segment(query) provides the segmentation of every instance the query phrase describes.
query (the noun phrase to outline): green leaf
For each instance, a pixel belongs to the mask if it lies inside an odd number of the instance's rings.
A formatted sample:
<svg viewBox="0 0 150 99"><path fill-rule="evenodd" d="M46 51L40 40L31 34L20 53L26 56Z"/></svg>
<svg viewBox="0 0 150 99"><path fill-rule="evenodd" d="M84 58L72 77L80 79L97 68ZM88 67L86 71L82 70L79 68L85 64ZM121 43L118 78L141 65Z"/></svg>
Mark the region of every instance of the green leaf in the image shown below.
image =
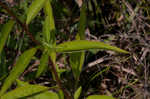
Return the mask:
<svg viewBox="0 0 150 99"><path fill-rule="evenodd" d="M46 4L45 2L45 7L44 8L47 20L47 22L45 22L45 26L44 27L45 31L44 36L45 34L44 38L46 36L50 36L46 38L46 40L52 48L56 46L56 41L55 30L56 32L54 17L53 16L53 12L51 4L51 0L47 0ZM52 60L53 64L56 64L56 52L54 50L50 50L49 53L50 59ZM56 70L59 76L59 68L56 67ZM53 73L53 75L54 80L55 78Z"/></svg>
<svg viewBox="0 0 150 99"><path fill-rule="evenodd" d="M49 54L51 59L54 64L56 63L56 52L55 51L51 51Z"/></svg>
<svg viewBox="0 0 150 99"><path fill-rule="evenodd" d="M42 54L42 56L40 60L40 65L38 66L38 70L36 76L37 77L38 77L42 74L40 73L43 73L46 68L48 64L48 62L49 56L47 51L44 51Z"/></svg>
<svg viewBox="0 0 150 99"><path fill-rule="evenodd" d="M7 63L9 63L5 60L7 60L6 55L6 51L4 49L0 54L0 82L3 78L7 77L8 73L8 67Z"/></svg>
<svg viewBox="0 0 150 99"><path fill-rule="evenodd" d="M2 51L8 36L11 31L14 24L14 21L10 20L3 26L3 27L1 31L0 40L0 55Z"/></svg>
<svg viewBox="0 0 150 99"><path fill-rule="evenodd" d="M78 83L79 79L82 68L84 62L85 56L85 52L77 52L75 53L71 53L70 58L70 63L74 76L76 80L76 86ZM85 34L86 20L86 3L83 3L80 13L80 18L79 23L78 34L76 36L76 40L84 40L85 38Z"/></svg>
<svg viewBox="0 0 150 99"><path fill-rule="evenodd" d="M19 76L25 69L28 65L33 55L36 53L37 49L36 48L32 48L28 50L23 53L19 58L16 63L16 64L11 71L9 75L4 82L3 86L2 87L0 92L0 96L6 92L6 91L11 85Z"/></svg>
<svg viewBox="0 0 150 99"><path fill-rule="evenodd" d="M52 8L50 0L47 0L45 4L44 9L46 17L45 22L43 28L43 36L46 38L44 38L47 43L50 43L50 46L53 46L51 47L56 46L56 42L55 31L55 21L54 20ZM56 53L55 52L51 50L52 51L49 51L50 58L51 58L54 64L55 64L56 57Z"/></svg>
<svg viewBox="0 0 150 99"><path fill-rule="evenodd" d="M42 8L46 0L34 0L30 6L27 12L27 17L26 24L28 24L32 21L30 20L33 20L38 13Z"/></svg>
<svg viewBox="0 0 150 99"><path fill-rule="evenodd" d="M45 41L53 45L54 47L56 44L56 42L55 38L56 40L55 33L55 21L54 20L52 8L50 0L47 0L44 7L45 14L46 16L43 28L43 34Z"/></svg>
<svg viewBox="0 0 150 99"><path fill-rule="evenodd" d="M28 84L27 86L27 84L24 86L22 86L15 89L5 94L0 98L3 99L14 99L23 98L27 99L28 96L28 99L59 99L57 94L53 92L49 92L48 90L49 88L44 86L36 85L32 85Z"/></svg>
<svg viewBox="0 0 150 99"><path fill-rule="evenodd" d="M30 98L28 99L59 99L59 98L57 94L53 92L49 92L47 91L48 92L41 93L37 95Z"/></svg>
<svg viewBox="0 0 150 99"><path fill-rule="evenodd" d="M59 90L58 93L59 99L64 99L64 94L62 90Z"/></svg>
<svg viewBox="0 0 150 99"><path fill-rule="evenodd" d="M70 41L62 43L56 46L56 52L68 52L81 51L91 49L99 49L110 50L115 51L121 53L129 54L129 52L116 47L112 46L108 44L106 44L102 42L93 41L81 40L76 40L74 41Z"/></svg>
<svg viewBox="0 0 150 99"><path fill-rule="evenodd" d="M108 67L104 69L97 73L97 72L92 75L93 76L88 78L90 78L90 82L100 75L102 75L102 74L107 72L108 70L109 72L110 67L108 65Z"/></svg>
<svg viewBox="0 0 150 99"><path fill-rule="evenodd" d="M116 99L111 96L101 95L100 95L93 95L89 96L85 99Z"/></svg>
<svg viewBox="0 0 150 99"><path fill-rule="evenodd" d="M17 87L21 87L24 86L29 85L28 82L24 82L20 80L16 79Z"/></svg>
<svg viewBox="0 0 150 99"><path fill-rule="evenodd" d="M86 21L86 3L83 3L81 10L79 24L79 36L81 40L85 39L85 35Z"/></svg>
<svg viewBox="0 0 150 99"><path fill-rule="evenodd" d="M50 20L49 21L50 25L49 23L50 27L49 25L50 31L56 30L55 29L55 21L54 20L52 8L50 0L47 0L45 4L45 13L49 18Z"/></svg>
<svg viewBox="0 0 150 99"><path fill-rule="evenodd" d="M74 95L74 99L78 99L81 93L82 89L81 85L76 91Z"/></svg>
<svg viewBox="0 0 150 99"><path fill-rule="evenodd" d="M44 41L49 42L50 40L50 20L48 16L46 16L43 26L43 33Z"/></svg>
<svg viewBox="0 0 150 99"><path fill-rule="evenodd" d="M74 76L76 80L77 81L80 75L80 74L82 67L82 66L84 62L84 58L85 52L74 52L76 53L71 53L70 56L69 60L73 73Z"/></svg>

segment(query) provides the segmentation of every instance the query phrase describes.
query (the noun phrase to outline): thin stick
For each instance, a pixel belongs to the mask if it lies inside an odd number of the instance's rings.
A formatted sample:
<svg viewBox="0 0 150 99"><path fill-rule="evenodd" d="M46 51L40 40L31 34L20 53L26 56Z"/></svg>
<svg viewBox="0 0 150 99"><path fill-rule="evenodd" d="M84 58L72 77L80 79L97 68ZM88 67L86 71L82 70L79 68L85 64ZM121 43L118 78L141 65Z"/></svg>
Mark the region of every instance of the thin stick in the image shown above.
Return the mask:
<svg viewBox="0 0 150 99"><path fill-rule="evenodd" d="M49 64L51 64L52 70L55 77L57 83L59 87L63 92L66 97L66 99L72 99L67 90L63 87L60 79L59 78L58 74L56 70L56 66L52 61L51 59L49 62ZM50 66L51 65L49 65L49 66Z"/></svg>

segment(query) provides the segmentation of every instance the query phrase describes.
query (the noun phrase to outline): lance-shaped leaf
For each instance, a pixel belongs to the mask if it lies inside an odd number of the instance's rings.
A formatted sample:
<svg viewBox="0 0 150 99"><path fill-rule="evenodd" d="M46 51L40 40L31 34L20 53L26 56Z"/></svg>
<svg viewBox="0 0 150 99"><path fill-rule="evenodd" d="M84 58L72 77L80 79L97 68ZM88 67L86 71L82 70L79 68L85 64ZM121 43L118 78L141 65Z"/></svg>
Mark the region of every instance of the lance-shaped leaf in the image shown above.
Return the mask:
<svg viewBox="0 0 150 99"><path fill-rule="evenodd" d="M79 35L80 39L83 39L81 40L85 39L85 34L86 20L86 3L83 3L80 14L79 27L78 31L79 29Z"/></svg>
<svg viewBox="0 0 150 99"><path fill-rule="evenodd" d="M121 53L129 54L129 52L116 47L112 46L108 44L106 44L102 42L95 41L81 40L73 40L75 41L70 41L62 43L56 46L56 52L70 52L79 51L91 49L99 49L110 50L115 51Z"/></svg>
<svg viewBox="0 0 150 99"><path fill-rule="evenodd" d="M50 46L55 46L56 44L55 29L55 21L54 20L52 8L50 0L47 0L45 3L44 9L46 17L43 28L43 33L44 41L45 39L46 43L50 43ZM55 63L56 57L56 53L54 51L50 51L50 53L49 54L53 62Z"/></svg>
<svg viewBox="0 0 150 99"><path fill-rule="evenodd" d="M59 99L58 95L56 93L52 92L51 92L45 91L47 92L41 93L39 94L30 98L31 99Z"/></svg>
<svg viewBox="0 0 150 99"><path fill-rule="evenodd" d="M44 73L43 72L46 68L48 64L49 55L47 51L44 51L42 54L42 56L40 60L40 65L38 66L38 70L36 76L37 77L38 77L42 74L40 73Z"/></svg>
<svg viewBox="0 0 150 99"><path fill-rule="evenodd" d="M43 26L43 35L44 39L43 37L44 41L49 42L50 40L50 19L47 15L45 18L45 20Z"/></svg>
<svg viewBox="0 0 150 99"><path fill-rule="evenodd" d="M47 21L46 23L45 21L45 25L44 28L45 26L44 30L45 28L44 38L46 36L50 36L45 39L49 41L46 41L51 45L49 46L55 47L56 45L56 41L55 32L56 28L55 27L55 23L53 15L53 12L51 4L51 0L47 0L45 4L44 10L46 15ZM56 52L54 50L50 50L52 51L49 51L49 55L51 60L52 60L53 64L56 64ZM59 68L56 68L57 73L59 74ZM53 76L54 78L54 75Z"/></svg>
<svg viewBox="0 0 150 99"><path fill-rule="evenodd" d="M10 20L9 22L8 20L8 24L7 22L3 27L1 31L0 40L0 55L2 51L8 36L11 31L14 24L14 21Z"/></svg>
<svg viewBox="0 0 150 99"><path fill-rule="evenodd" d="M89 96L85 99L116 99L111 96L101 95L100 95L93 95Z"/></svg>
<svg viewBox="0 0 150 99"><path fill-rule="evenodd" d="M25 69L28 65L33 55L36 53L37 49L36 48L32 48L28 50L23 53L19 58L16 63L16 64L11 71L9 75L4 82L3 86L2 87L0 92L0 96L6 92L6 91L11 85L19 76Z"/></svg>
<svg viewBox="0 0 150 99"><path fill-rule="evenodd" d="M32 21L30 20L33 20L38 13L42 8L45 2L46 1L48 0L34 0L30 6L27 12L27 17L26 24L28 24Z"/></svg>
<svg viewBox="0 0 150 99"><path fill-rule="evenodd" d="M76 79L76 83L78 83L78 81L81 71L84 61L85 57L85 52L78 52L74 53L71 53L70 56L70 61L69 59L71 67L75 78ZM85 38L85 34L86 20L86 3L83 3L80 14L80 18L79 23L78 33L76 37L76 40L84 40Z"/></svg>
<svg viewBox="0 0 150 99"><path fill-rule="evenodd" d="M74 76L76 80L76 85L77 85L81 71L84 61L85 57L85 52L75 52L77 53L72 53L70 54L70 58L69 59L70 63ZM86 3L83 3L80 13L80 17L78 30L78 34L76 36L76 40L84 40L85 38L85 34L86 20Z"/></svg>
<svg viewBox="0 0 150 99"><path fill-rule="evenodd" d="M74 78L75 76L76 81L78 81L82 67L82 66L84 62L84 60L85 52L74 52L76 53L71 53L70 56L69 61L73 72Z"/></svg>
<svg viewBox="0 0 150 99"><path fill-rule="evenodd" d="M51 41L49 40L53 40L52 36L52 32L50 32L55 30L55 26L53 17L52 8L49 0L47 0L45 3L44 7L45 15L45 21L43 25L43 33L44 41L49 42Z"/></svg>
<svg viewBox="0 0 150 99"><path fill-rule="evenodd" d="M27 86L27 84L24 86L22 86L15 89L7 93L2 96L1 95L1 99L18 99L22 98L21 99L23 98L28 99L26 98L31 99L59 99L57 94L53 92L48 91L49 87L42 86L38 85L32 85L28 84Z"/></svg>
<svg viewBox="0 0 150 99"><path fill-rule="evenodd" d="M45 13L49 18L50 19L49 21L50 25L49 23L50 26L49 29L50 27L50 31L55 30L55 21L54 20L52 8L50 0L47 0L45 4L44 10L45 8Z"/></svg>
<svg viewBox="0 0 150 99"><path fill-rule="evenodd" d="M82 89L81 85L76 91L74 95L74 99L78 99L81 93Z"/></svg>
<svg viewBox="0 0 150 99"><path fill-rule="evenodd" d="M50 44L55 45L56 41L55 40L56 36L55 38L55 22L53 17L53 13L50 0L47 0L45 3L44 7L45 15L46 15L45 20L43 27L43 33L44 41L48 42L46 43L52 43Z"/></svg>
<svg viewBox="0 0 150 99"><path fill-rule="evenodd" d="M17 87L20 87L25 86L30 84L27 82L22 81L18 79L16 79Z"/></svg>

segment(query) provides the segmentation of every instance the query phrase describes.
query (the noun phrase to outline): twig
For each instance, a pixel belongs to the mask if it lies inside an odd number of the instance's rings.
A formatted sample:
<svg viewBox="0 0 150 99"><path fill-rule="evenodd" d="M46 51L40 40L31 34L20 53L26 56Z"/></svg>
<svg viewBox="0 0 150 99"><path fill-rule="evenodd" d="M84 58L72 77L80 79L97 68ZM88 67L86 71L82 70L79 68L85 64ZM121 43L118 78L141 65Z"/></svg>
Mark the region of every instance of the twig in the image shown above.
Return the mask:
<svg viewBox="0 0 150 99"><path fill-rule="evenodd" d="M84 70L81 71L84 71L93 67L93 66L97 66L96 65L101 63L107 60L110 60L112 58L108 58L104 56L104 57L98 59L92 62L88 63L86 67L82 69Z"/></svg>
<svg viewBox="0 0 150 99"><path fill-rule="evenodd" d="M60 80L56 70L56 65L52 62L52 60L49 60L49 64L51 64L52 70L54 75L57 83L60 89L63 91L64 95L66 96L66 99L72 99L68 92L62 85L61 81ZM50 66L50 65L49 65Z"/></svg>

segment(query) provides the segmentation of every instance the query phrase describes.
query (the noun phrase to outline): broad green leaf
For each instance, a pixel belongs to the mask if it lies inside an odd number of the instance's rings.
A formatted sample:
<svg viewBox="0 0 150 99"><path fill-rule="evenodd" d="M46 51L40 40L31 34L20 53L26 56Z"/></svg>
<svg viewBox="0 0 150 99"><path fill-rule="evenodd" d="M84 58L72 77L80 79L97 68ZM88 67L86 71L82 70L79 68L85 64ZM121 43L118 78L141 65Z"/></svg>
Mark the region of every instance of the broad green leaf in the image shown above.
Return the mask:
<svg viewBox="0 0 150 99"><path fill-rule="evenodd" d="M85 99L116 99L111 96L101 95L100 95L93 95L89 96Z"/></svg>
<svg viewBox="0 0 150 99"><path fill-rule="evenodd" d="M45 2L44 10L45 12L46 17L45 15L45 21L43 27L43 36L45 40L45 41L49 43L50 41L51 44L55 43L55 24L53 16L53 13L50 1L48 0Z"/></svg>
<svg viewBox="0 0 150 99"><path fill-rule="evenodd" d="M77 90L74 95L74 99L78 99L81 93L82 89L81 85Z"/></svg>
<svg viewBox="0 0 150 99"><path fill-rule="evenodd" d="M55 21L54 20L52 8L50 0L47 0L45 4L45 14L49 17L50 21L49 20L50 24L50 28L49 26L50 30L51 31L55 30Z"/></svg>
<svg viewBox="0 0 150 99"><path fill-rule="evenodd" d="M115 51L121 53L129 54L129 52L116 47L112 46L108 44L106 44L102 42L94 41L80 40L76 40L74 41L70 41L62 43L56 46L56 52L70 52L79 51L91 49L99 49L110 50Z"/></svg>
<svg viewBox="0 0 150 99"><path fill-rule="evenodd" d="M43 35L44 39L43 37L44 41L49 42L50 40L50 19L47 15L45 18L45 20L43 26Z"/></svg>
<svg viewBox="0 0 150 99"><path fill-rule="evenodd" d="M3 27L1 31L0 40L0 55L2 51L8 36L11 31L14 24L14 21L11 20L7 22Z"/></svg>
<svg viewBox="0 0 150 99"><path fill-rule="evenodd" d="M47 51L44 51L42 54L42 56L40 60L40 65L38 66L38 70L36 76L37 77L38 77L42 74L40 73L43 73L46 68L48 64L48 62L49 56Z"/></svg>
<svg viewBox="0 0 150 99"><path fill-rule="evenodd" d="M36 48L32 48L28 50L23 53L18 59L15 66L14 66L9 75L4 82L3 86L2 87L0 92L0 96L6 92L6 91L11 85L19 76L25 69L28 65L33 55L36 53L37 49Z"/></svg>
<svg viewBox="0 0 150 99"><path fill-rule="evenodd" d="M84 57L85 53L83 52L74 52L76 53L71 53L70 56L69 60L73 73L74 76L77 81L78 79L79 78L82 67L84 61Z"/></svg>
<svg viewBox="0 0 150 99"><path fill-rule="evenodd" d="M42 86L38 85L32 85L28 84L27 86L27 84L24 86L22 86L15 89L5 94L0 98L3 99L15 99L24 98L26 99L28 96L28 99L59 99L57 94L53 92L50 92L48 91L49 87Z"/></svg>
<svg viewBox="0 0 150 99"><path fill-rule="evenodd" d="M30 6L27 12L27 17L26 24L28 24L32 21L30 20L33 20L38 13L42 8L46 0L34 0Z"/></svg>

